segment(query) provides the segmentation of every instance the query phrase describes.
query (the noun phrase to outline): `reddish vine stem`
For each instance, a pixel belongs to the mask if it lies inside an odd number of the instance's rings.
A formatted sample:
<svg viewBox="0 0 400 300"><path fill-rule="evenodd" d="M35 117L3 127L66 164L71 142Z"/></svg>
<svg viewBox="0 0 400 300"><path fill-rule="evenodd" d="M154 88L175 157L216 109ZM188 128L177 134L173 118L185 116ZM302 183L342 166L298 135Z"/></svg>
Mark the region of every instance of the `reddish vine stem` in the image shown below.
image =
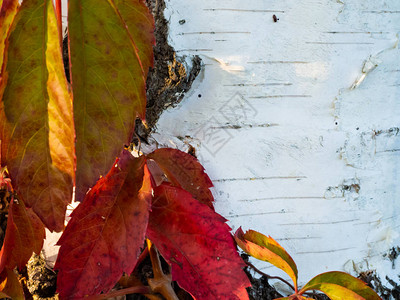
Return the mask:
<svg viewBox="0 0 400 300"><path fill-rule="evenodd" d="M62 47L62 5L61 0L56 0L55 3L56 12L57 24L59 34L60 44Z"/></svg>
<svg viewBox="0 0 400 300"><path fill-rule="evenodd" d="M287 285L293 290L295 291L295 290L294 286L284 279L278 276L271 276L261 271L255 267L252 263L248 262L246 262L247 265L253 269L254 269L254 271L268 278L269 279L277 279L283 282ZM315 296L320 296L321 294L314 292L305 292L304 295Z"/></svg>
<svg viewBox="0 0 400 300"><path fill-rule="evenodd" d="M150 258L152 263L153 271L154 278L148 278L149 284L153 292L159 293L163 296L168 300L179 300L177 296L171 286L172 276L170 275L165 275L162 269L161 263L158 252L154 244L152 244L150 240L147 239L147 242L149 250Z"/></svg>
<svg viewBox="0 0 400 300"><path fill-rule="evenodd" d="M128 294L136 293L145 294L151 294L151 290L149 287L145 286L135 286L137 287L132 287L115 291L110 292L110 293L92 296L90 296L83 299L88 300L100 300L105 299L112 298L125 295Z"/></svg>
<svg viewBox="0 0 400 300"><path fill-rule="evenodd" d="M287 285L294 291L297 290L294 287L294 286L284 279L278 276L271 276L261 271L257 268L251 263L250 262L246 262L246 264L250 267L256 272L263 276L267 277L269 279L277 279L283 282Z"/></svg>
<svg viewBox="0 0 400 300"><path fill-rule="evenodd" d="M145 247L141 254L140 255L136 263L136 267L140 265L146 258L149 255L149 251L148 247Z"/></svg>

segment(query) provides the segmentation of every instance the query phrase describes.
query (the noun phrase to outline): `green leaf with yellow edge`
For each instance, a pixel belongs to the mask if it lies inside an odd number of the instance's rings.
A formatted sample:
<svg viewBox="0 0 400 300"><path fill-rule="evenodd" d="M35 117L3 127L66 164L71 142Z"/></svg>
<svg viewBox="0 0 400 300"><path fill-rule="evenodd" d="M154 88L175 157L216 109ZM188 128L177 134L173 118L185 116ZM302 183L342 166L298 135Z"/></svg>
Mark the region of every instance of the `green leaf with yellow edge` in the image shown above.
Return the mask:
<svg viewBox="0 0 400 300"><path fill-rule="evenodd" d="M92 187L101 176L105 176L119 154L124 145L128 145L132 137L136 117L145 118L146 98L146 78L149 67L153 61L152 46L154 42L153 29L153 19L143 0L69 0L69 31L71 74L74 103L74 113L76 129L76 148L77 166L76 179L76 200L81 201L90 187Z"/></svg>
<svg viewBox="0 0 400 300"><path fill-rule="evenodd" d="M64 71L56 19L52 0L29 0L22 3L14 19L9 35L5 52L0 91L2 98L0 105L0 133L2 157L2 165L7 166L13 185L19 196L25 203L27 207L31 207L47 227L52 231L61 231L64 227L66 207L71 200L74 181L74 129L71 98L68 89Z"/></svg>
<svg viewBox="0 0 400 300"><path fill-rule="evenodd" d="M277 243L273 238L266 236L260 233L253 230L249 230L244 234L243 229L242 231L241 226L236 232L234 237L239 247L248 254L260 260L266 261L270 263L279 268L288 274L293 281L296 289L297 289L297 282L298 274L297 267L290 255L286 252L284 248Z"/></svg>
<svg viewBox="0 0 400 300"><path fill-rule="evenodd" d="M352 300L350 299L359 300L376 300L381 299L366 283L346 273L342 272L332 271L334 272L329 272L318 275L312 279L300 290L299 295L309 290L318 290L324 292L330 299L335 300L345 299Z"/></svg>
<svg viewBox="0 0 400 300"><path fill-rule="evenodd" d="M2 65L6 38L13 19L17 11L18 5L18 0L4 0L0 1L0 25L1 23L0 30L0 70ZM1 78L1 74L0 72L0 76Z"/></svg>

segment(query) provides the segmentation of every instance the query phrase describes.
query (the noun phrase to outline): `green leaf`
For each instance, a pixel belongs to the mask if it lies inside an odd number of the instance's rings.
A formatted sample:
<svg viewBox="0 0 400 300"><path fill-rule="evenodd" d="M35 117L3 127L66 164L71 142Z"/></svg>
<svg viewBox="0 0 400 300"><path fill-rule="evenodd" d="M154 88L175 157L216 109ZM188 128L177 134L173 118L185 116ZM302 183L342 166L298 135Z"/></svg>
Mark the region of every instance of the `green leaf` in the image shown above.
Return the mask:
<svg viewBox="0 0 400 300"><path fill-rule="evenodd" d="M266 236L258 232L251 230L247 231L244 235L244 233L240 227L235 234L235 239L239 247L248 254L260 260L266 261L270 263L279 268L285 272L290 276L294 283L295 288L297 288L297 282L298 274L297 267L293 260L283 247L278 244L273 238Z"/></svg>
<svg viewBox="0 0 400 300"><path fill-rule="evenodd" d="M335 300L345 299L352 300L350 299L361 300L375 300L381 299L371 288L366 285L366 283L346 273L334 271L335 272L329 272L318 275L312 279L300 290L299 295L309 290L318 290L324 292L330 299Z"/></svg>
<svg viewBox="0 0 400 300"><path fill-rule="evenodd" d="M0 135L2 151L2 165L7 166L14 188L27 206L31 207L49 229L59 231L63 230L66 207L72 198L72 191L74 180L74 132L71 97L68 91L66 78L64 73L59 36L53 4L51 0L29 0L22 3L14 20L8 40L8 46L5 53L0 92L2 99L0 103Z"/></svg>
<svg viewBox="0 0 400 300"><path fill-rule="evenodd" d="M90 187L94 185L98 179L106 174L124 146L130 143L133 132L136 117L145 118L146 98L146 78L148 69L152 62L152 45L154 41L153 30L153 20L143 1L134 0L115 1L111 0L69 0L69 28L71 75L74 100L74 113L76 129L76 153L77 161L76 200L81 201ZM136 27L139 21L141 26Z"/></svg>

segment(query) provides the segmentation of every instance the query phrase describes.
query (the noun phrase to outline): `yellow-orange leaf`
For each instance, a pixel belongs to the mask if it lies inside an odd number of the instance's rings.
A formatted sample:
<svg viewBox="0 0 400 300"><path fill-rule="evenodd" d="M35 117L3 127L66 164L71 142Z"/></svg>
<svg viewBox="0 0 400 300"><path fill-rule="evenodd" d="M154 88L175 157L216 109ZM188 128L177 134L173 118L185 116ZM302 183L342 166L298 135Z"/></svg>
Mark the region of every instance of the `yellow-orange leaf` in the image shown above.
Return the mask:
<svg viewBox="0 0 400 300"><path fill-rule="evenodd" d="M284 248L277 243L273 238L266 236L258 232L251 230L248 231L244 234L243 230L240 227L235 234L235 239L240 248L248 254L260 260L266 261L270 263L279 268L288 274L294 282L294 286L297 287L297 280L298 274L297 267L290 255L286 252Z"/></svg>
<svg viewBox="0 0 400 300"><path fill-rule="evenodd" d="M7 166L14 187L27 206L31 207L49 229L59 231L63 230L66 207L72 197L72 191L74 180L74 132L72 110L72 104L65 77L59 41L59 33L57 27L53 4L51 0L32 0L23 2L15 17L10 32L5 52L0 93L2 100L0 104L0 133L2 157L2 165Z"/></svg>
<svg viewBox="0 0 400 300"><path fill-rule="evenodd" d="M0 30L0 71L3 62L3 58L4 52L5 42L9 28L10 28L12 21L17 11L18 5L18 0L3 0L5 1L0 1L0 25L1 23ZM1 76L1 70L0 72L0 78Z"/></svg>
<svg viewBox="0 0 400 300"><path fill-rule="evenodd" d="M14 271L9 269L5 269L0 275L0 281L1 279L0 288L0 298L10 298L14 300L21 300L25 299L22 286L18 280L18 279Z"/></svg>
<svg viewBox="0 0 400 300"><path fill-rule="evenodd" d="M381 299L375 292L362 281L346 273L342 272L329 272L318 275L312 279L303 287L299 293L301 294L309 290L318 290L323 292L332 300L348 299L349 300L376 300Z"/></svg>
<svg viewBox="0 0 400 300"><path fill-rule="evenodd" d="M105 176L123 147L129 144L134 130L135 117L145 118L146 98L146 76L153 59L152 45L154 41L152 16L148 11L143 0L69 0L69 31L71 74L74 103L74 113L76 129L76 155L77 159L76 186L76 201L81 201L90 187L92 187L101 176Z"/></svg>

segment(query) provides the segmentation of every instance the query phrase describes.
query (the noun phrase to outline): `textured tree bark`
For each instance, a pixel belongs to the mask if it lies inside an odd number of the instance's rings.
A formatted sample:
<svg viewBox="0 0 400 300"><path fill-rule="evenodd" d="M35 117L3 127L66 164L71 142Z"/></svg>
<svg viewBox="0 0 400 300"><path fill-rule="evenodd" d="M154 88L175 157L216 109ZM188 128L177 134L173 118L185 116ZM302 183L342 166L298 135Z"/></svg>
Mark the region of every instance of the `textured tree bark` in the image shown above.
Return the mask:
<svg viewBox="0 0 400 300"><path fill-rule="evenodd" d="M372 1L345 1L317 0L276 2L260 0L245 2L236 0L225 3L213 0L195 1L174 0L167 3L166 19L170 21L170 41L179 55L200 55L205 67L179 107L165 111L157 125L157 133L153 135L159 144L182 149L193 146L215 185L216 210L227 218L234 229L240 226L257 230L274 237L290 252L300 268L300 284L318 273L330 270L344 270L356 275L363 271L374 269L386 285L385 275L397 281L398 263L388 261L388 254L392 248L398 246L400 222L398 217L400 189L398 184L400 143L398 114L400 110L399 93L400 76L398 38L400 6L397 0L385 1L385 5ZM280 273L264 263L256 264L267 273Z"/></svg>

